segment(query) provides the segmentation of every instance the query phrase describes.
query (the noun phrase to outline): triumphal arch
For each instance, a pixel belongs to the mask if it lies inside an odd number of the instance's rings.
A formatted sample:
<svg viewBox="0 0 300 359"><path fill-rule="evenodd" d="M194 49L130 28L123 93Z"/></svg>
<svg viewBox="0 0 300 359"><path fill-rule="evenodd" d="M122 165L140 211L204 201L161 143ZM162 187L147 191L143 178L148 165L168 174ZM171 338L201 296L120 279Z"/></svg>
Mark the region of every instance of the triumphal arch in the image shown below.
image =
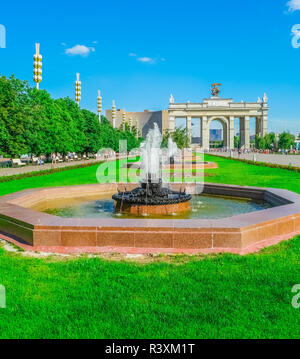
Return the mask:
<svg viewBox="0 0 300 359"><path fill-rule="evenodd" d="M189 101L185 103L176 103L172 94L170 97L168 113L169 117L169 131L174 131L176 124L176 118L185 118L188 133L191 140L192 134L192 122L193 118L200 119L200 145L204 151L210 148L210 125L212 121L217 120L222 124L223 130L223 135L224 147L230 149L234 149L235 123L235 119L239 119L239 125L240 147L243 149L250 149L250 118L255 118L255 133L263 137L267 133L268 125L268 99L265 93L262 99L258 97L257 102L244 102L236 103L231 99L227 99L219 97L220 89L220 84L212 84L211 97L207 99L204 99L202 103L190 103Z"/></svg>

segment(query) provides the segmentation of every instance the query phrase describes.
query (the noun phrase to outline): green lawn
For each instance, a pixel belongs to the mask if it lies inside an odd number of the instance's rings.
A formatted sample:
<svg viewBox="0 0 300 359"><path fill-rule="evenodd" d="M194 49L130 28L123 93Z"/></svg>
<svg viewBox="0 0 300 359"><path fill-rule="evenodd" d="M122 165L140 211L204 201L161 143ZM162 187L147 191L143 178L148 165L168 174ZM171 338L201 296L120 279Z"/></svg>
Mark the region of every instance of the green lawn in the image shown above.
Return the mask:
<svg viewBox="0 0 300 359"><path fill-rule="evenodd" d="M300 193L300 173L283 169L281 169L266 167L256 166L230 159L206 155L205 159L209 161L217 162L220 168L216 169L208 170L208 172L216 175L208 178L207 181L212 182L231 184L253 186L280 188L288 189L295 192Z"/></svg>
<svg viewBox="0 0 300 359"><path fill-rule="evenodd" d="M7 294L7 309L0 309L0 338L209 338L300 338L300 321L299 310L293 309L291 304L292 296L291 287L300 282L299 273L299 264L300 237L258 254L245 256L223 255L212 257L194 257L186 261L180 255L171 263L162 262L147 264L105 261L98 258L56 262L49 260L23 258L16 254L8 254L0 249L0 282L6 286Z"/></svg>
<svg viewBox="0 0 300 359"><path fill-rule="evenodd" d="M259 253L245 256L233 255L200 256L188 257L184 256L160 257L150 263L145 264L109 261L99 258L83 258L68 260L25 258L17 253L9 253L0 248L0 284L5 285L7 294L7 309L0 309L0 338L225 338L300 338L300 309L294 309L291 304L293 294L291 290L294 285L300 283L300 237L273 247L268 248ZM218 162L220 168L207 171L215 175L207 179L214 182L286 188L300 193L300 174L285 170L260 167L206 155L206 160ZM0 195L27 188L94 183L96 166L38 177L28 178L0 184Z"/></svg>
<svg viewBox="0 0 300 359"><path fill-rule="evenodd" d="M286 170L266 167L261 167L247 164L229 159L206 155L204 160L209 161L218 162L219 169L209 169L206 172L212 175L204 179L209 182L268 187L284 188L295 192L300 193L300 173ZM66 171L35 177L30 177L9 182L0 183L0 195L4 195L25 189L32 188L73 185L97 183L96 174L98 165ZM108 163L109 170L109 174L104 180L109 181L118 175L118 167L114 163ZM124 165L124 159L120 164L120 169Z"/></svg>

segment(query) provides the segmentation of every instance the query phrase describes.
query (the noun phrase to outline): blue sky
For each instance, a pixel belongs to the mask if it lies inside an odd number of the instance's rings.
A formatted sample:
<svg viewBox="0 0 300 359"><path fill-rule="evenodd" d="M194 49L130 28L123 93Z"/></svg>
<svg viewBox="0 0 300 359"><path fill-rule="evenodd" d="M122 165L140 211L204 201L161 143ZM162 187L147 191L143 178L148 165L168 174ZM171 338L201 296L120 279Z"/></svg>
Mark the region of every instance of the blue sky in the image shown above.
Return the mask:
<svg viewBox="0 0 300 359"><path fill-rule="evenodd" d="M74 96L74 84L76 71L81 73L82 87L82 107L96 111L96 98L98 88L102 92L104 109L111 107L111 102L115 98L117 107L130 111L167 109L170 92L174 95L176 101L184 102L188 100L198 102L209 96L210 83L222 82L222 97L248 101L254 101L266 91L270 101L270 130L281 131L286 129L296 133L300 132L300 48L293 48L291 32L293 26L300 23L300 0L292 0L288 6L288 0L220 0L208 1L195 0L177 1L161 0L83 1L79 2L54 0L50 3L37 1L25 2L18 1L1 3L0 22L7 28L6 49L0 49L0 72L5 75L15 74L19 78L29 80L32 85L32 59L35 41L40 43L43 57L43 78L41 88L46 89L55 97Z"/></svg>

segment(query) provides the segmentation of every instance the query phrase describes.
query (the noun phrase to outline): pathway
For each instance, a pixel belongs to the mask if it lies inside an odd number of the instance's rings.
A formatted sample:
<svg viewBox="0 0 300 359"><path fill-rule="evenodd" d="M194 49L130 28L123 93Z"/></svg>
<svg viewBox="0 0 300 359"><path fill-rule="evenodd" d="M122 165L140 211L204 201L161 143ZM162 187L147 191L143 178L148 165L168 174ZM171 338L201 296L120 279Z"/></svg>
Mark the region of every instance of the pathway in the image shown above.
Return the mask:
<svg viewBox="0 0 300 359"><path fill-rule="evenodd" d="M98 162L99 162L99 158L98 160L94 159L90 160L74 161L69 162L65 162L59 163L52 165L52 163L48 163L40 166L41 165L28 165L23 167L11 168L0 168L0 177L28 173L32 172L43 171L55 168L61 168L78 165L83 164Z"/></svg>
<svg viewBox="0 0 300 359"><path fill-rule="evenodd" d="M259 153L253 154L255 153L242 154L239 156L237 152L234 152L233 157L236 158L251 160L254 160L254 156L256 157L256 161L261 162L277 164L282 165L291 165L295 167L300 167L300 155L291 155L269 154L257 154ZM211 152L208 154L212 155L216 155L226 157L230 157L230 152Z"/></svg>

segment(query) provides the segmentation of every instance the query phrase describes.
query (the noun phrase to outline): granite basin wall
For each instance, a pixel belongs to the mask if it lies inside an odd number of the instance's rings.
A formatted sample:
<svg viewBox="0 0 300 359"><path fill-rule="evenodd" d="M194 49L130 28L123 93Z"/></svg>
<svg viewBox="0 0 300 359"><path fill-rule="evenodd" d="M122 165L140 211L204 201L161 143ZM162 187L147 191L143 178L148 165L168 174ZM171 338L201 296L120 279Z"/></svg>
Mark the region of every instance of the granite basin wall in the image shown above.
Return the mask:
<svg viewBox="0 0 300 359"><path fill-rule="evenodd" d="M184 220L178 219L93 219L63 218L36 211L31 208L41 202L56 199L76 198L82 196L112 194L116 192L118 188L122 190L125 185L115 184L101 184L26 190L9 195L0 197L0 232L12 236L20 242L35 246L100 247L172 248L184 249L225 248L231 248L242 249L254 244L279 236L300 233L300 195L286 190L226 185L207 183L203 184L174 184L173 188L177 190L186 186L188 192L192 194L202 193L269 200L275 207L256 212L239 215L233 217L213 220L193 219ZM135 184L126 184L127 189L135 188Z"/></svg>

